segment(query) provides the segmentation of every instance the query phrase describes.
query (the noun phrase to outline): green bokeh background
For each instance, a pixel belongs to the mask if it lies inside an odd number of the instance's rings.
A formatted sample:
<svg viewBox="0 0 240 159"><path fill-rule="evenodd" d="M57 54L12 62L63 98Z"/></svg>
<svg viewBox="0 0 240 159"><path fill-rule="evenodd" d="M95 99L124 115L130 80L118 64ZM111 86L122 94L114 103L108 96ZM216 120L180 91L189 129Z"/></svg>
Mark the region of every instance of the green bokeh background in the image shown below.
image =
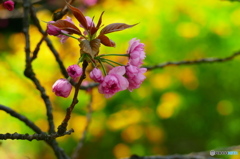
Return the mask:
<svg viewBox="0 0 240 159"><path fill-rule="evenodd" d="M169 66L163 69L156 69L146 73L147 78L139 89L132 92L124 91L118 93L110 99L105 99L103 95L99 94L96 87L93 91L93 109L92 120L84 146L81 151L81 159L94 159L98 158L105 159L126 157L133 154L144 155L166 155L178 153L183 154L239 145L240 131L240 104L240 88L239 79L240 58L236 57L233 61L217 63L179 66ZM141 0L102 0L95 5L84 10L84 14L91 17L96 15L96 20L104 10L103 23L106 25L111 23L120 22L131 24L140 23L133 28L110 34L109 37L118 45L114 48L101 47L101 53L125 53L127 49L129 40L136 37L144 43L147 56L144 65L153 65L169 61L193 60L208 57L227 57L240 49L240 3L216 0L204 0L200 1L154 0L145 1ZM23 34L13 29L10 22L8 28L2 29L0 33L0 73L1 77L0 86L0 104L8 106L32 120L45 131L48 130L45 113L44 103L32 82L25 78L23 74L24 66L24 38ZM59 78L63 78L52 54L44 43L36 60L33 64L37 76L45 87L48 95L53 103L55 125L59 125L65 114L65 109L70 105L73 92L67 100L56 96L51 92L51 85ZM0 154L3 158L55 158L52 150L42 141L8 141L1 141ZM86 124L86 106L90 97L89 93L82 91L79 96L80 103L75 107L69 126L75 130L75 134L58 138L60 145L68 154L72 153ZM56 37L49 36L63 60L65 66L77 63L79 56L78 42L73 39L69 39L62 45ZM0 110L0 133L34 133L27 126ZM32 24L30 29L31 42L32 51L42 36ZM45 9L38 11L38 18L43 21L50 21L52 13ZM46 29L46 24L42 21L41 25ZM114 60L121 61L122 59L115 58ZM237 158L240 156L231 156L231 158Z"/></svg>

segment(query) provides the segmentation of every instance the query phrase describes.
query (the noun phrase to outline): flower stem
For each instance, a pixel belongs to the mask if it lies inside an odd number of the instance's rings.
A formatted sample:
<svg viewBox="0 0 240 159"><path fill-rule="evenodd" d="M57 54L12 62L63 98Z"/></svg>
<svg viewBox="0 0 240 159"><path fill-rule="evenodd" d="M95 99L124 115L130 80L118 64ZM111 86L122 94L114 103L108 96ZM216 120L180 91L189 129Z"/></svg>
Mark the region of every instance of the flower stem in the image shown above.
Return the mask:
<svg viewBox="0 0 240 159"><path fill-rule="evenodd" d="M106 70L101 60L102 59L98 59L99 62L103 70L105 77L107 75Z"/></svg>
<svg viewBox="0 0 240 159"><path fill-rule="evenodd" d="M68 34L62 33L60 33L69 37L71 37L75 39L80 40L78 38Z"/></svg>
<svg viewBox="0 0 240 159"><path fill-rule="evenodd" d="M112 66L113 67L117 67L111 63L107 61L102 61L104 62Z"/></svg>
<svg viewBox="0 0 240 159"><path fill-rule="evenodd" d="M79 58L79 60L77 64L79 65L79 63L83 62L84 58L85 58L85 54L81 54L83 55Z"/></svg>
<svg viewBox="0 0 240 159"><path fill-rule="evenodd" d="M129 54L101 54L103 55L99 55L98 57L109 56L127 56L128 58Z"/></svg>
<svg viewBox="0 0 240 159"><path fill-rule="evenodd" d="M121 66L125 66L122 64L108 59L99 58L104 62L110 62Z"/></svg>
<svg viewBox="0 0 240 159"><path fill-rule="evenodd" d="M87 57L91 62L94 67L96 67L95 63L92 58L91 58L89 54L86 54Z"/></svg>

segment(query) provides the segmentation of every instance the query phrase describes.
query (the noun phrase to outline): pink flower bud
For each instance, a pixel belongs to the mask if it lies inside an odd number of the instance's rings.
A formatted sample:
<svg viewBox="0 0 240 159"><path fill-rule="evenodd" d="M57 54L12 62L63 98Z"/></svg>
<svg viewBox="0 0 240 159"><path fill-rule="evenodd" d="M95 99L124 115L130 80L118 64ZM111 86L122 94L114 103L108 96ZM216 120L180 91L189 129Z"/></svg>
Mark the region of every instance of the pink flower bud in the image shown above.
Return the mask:
<svg viewBox="0 0 240 159"><path fill-rule="evenodd" d="M59 79L53 84L52 89L52 90L57 96L61 96L65 98L69 96L70 92L71 92L72 86L67 79Z"/></svg>
<svg viewBox="0 0 240 159"><path fill-rule="evenodd" d="M96 82L102 83L100 82L102 82L104 77L103 78L102 73L100 69L96 68L94 68L90 73L90 78Z"/></svg>
<svg viewBox="0 0 240 159"><path fill-rule="evenodd" d="M144 48L144 44L139 42L141 41L140 40L136 40L136 38L133 38L129 43L130 46L129 47L127 51L127 53L128 53L130 57L129 56L129 60L128 64L139 67L142 65L143 61L143 58L144 60L146 56L145 55Z"/></svg>
<svg viewBox="0 0 240 159"><path fill-rule="evenodd" d="M109 73L104 79L102 83L100 84L98 88L100 93L105 94L105 97L108 98L115 94L116 93L123 90L127 89L129 85L129 83L125 77L122 76L125 74L125 67L123 66L119 66L114 68L109 72Z"/></svg>
<svg viewBox="0 0 240 159"><path fill-rule="evenodd" d="M12 11L14 8L14 2L12 0L8 0L8 1L3 2L3 7L10 11Z"/></svg>
<svg viewBox="0 0 240 159"><path fill-rule="evenodd" d="M60 29L57 27L53 25L50 24L55 22L54 21L50 21L49 23L48 21L47 28L47 33L50 35L56 36L60 34L61 34L61 29Z"/></svg>
<svg viewBox="0 0 240 159"><path fill-rule="evenodd" d="M126 74L129 84L128 90L131 91L134 89L139 88L142 83L146 77L142 74L144 73L148 70L145 68L140 68L135 66L129 65L127 66L126 67Z"/></svg>
<svg viewBox="0 0 240 159"><path fill-rule="evenodd" d="M78 66L80 65L74 64L76 65L72 65L67 68L68 75L72 78L74 79L80 77L81 76L83 72L81 67Z"/></svg>

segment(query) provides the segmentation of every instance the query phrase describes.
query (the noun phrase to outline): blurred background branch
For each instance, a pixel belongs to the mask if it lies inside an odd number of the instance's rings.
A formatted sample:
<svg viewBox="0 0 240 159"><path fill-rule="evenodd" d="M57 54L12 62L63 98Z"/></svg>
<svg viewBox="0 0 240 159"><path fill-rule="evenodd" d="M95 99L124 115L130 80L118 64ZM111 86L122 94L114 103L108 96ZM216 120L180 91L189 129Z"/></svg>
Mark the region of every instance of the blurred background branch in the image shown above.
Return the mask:
<svg viewBox="0 0 240 159"><path fill-rule="evenodd" d="M89 102L87 106L86 124L81 136L81 137L74 151L73 150L72 159L76 159L80 158L80 151L82 148L86 139L87 132L89 128L91 121L92 109L92 105L93 97L92 90L89 91L90 95L90 99Z"/></svg>
<svg viewBox="0 0 240 159"><path fill-rule="evenodd" d="M240 52L239 51L227 57L223 58L204 58L196 60L188 60L180 61L170 62L166 62L159 64L151 66L142 66L148 69L149 70L151 70L159 68L163 68L169 66L187 65L201 64L205 63L209 63L224 62L229 61L240 55Z"/></svg>

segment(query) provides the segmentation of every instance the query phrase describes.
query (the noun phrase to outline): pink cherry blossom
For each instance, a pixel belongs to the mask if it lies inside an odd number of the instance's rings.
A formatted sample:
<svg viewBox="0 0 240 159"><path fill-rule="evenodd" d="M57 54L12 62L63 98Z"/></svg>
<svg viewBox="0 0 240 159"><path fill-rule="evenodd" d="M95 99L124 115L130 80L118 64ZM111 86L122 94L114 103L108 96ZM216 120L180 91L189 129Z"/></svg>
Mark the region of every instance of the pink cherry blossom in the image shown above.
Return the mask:
<svg viewBox="0 0 240 159"><path fill-rule="evenodd" d="M97 68L94 68L90 73L90 78L96 82L97 82L101 83L103 80L103 78L101 70Z"/></svg>
<svg viewBox="0 0 240 159"><path fill-rule="evenodd" d="M50 21L49 23L48 21L47 28L47 33L50 35L56 36L60 34L61 33L61 29L60 29L57 27L53 25L50 24L55 23L54 21Z"/></svg>
<svg viewBox="0 0 240 159"><path fill-rule="evenodd" d="M69 96L70 92L71 92L72 86L67 79L59 79L53 84L52 89L52 91L58 96L65 97L65 98Z"/></svg>
<svg viewBox="0 0 240 159"><path fill-rule="evenodd" d="M12 0L8 0L8 1L3 2L3 7L10 11L14 10L14 2Z"/></svg>
<svg viewBox="0 0 240 159"><path fill-rule="evenodd" d="M110 72L109 70L109 74L106 76L105 77L102 83L101 82L98 88L100 93L105 94L105 97L108 98L115 94L116 93L120 91L124 90L128 88L129 84L128 80L124 77L122 76L124 75L126 71L124 66L120 66L113 68Z"/></svg>
<svg viewBox="0 0 240 159"><path fill-rule="evenodd" d="M78 65L76 64L74 65L72 65L67 68L67 72L70 77L74 79L75 79L81 76L83 72L82 68Z"/></svg>
<svg viewBox="0 0 240 159"><path fill-rule="evenodd" d="M50 25L56 22L55 21L51 21L49 22L48 23L47 28L47 32L49 35L58 36L56 37L60 38L60 42L63 43L70 37L65 35L64 34L69 34L67 31L62 30L57 27L53 25ZM64 18L64 20L69 22L73 24L74 24L72 20L68 15L65 20ZM63 34L62 34L60 33L65 33Z"/></svg>
<svg viewBox="0 0 240 159"><path fill-rule="evenodd" d="M88 16L85 16L87 23L88 27L95 26L94 22L91 20L93 19Z"/></svg>
<svg viewBox="0 0 240 159"><path fill-rule="evenodd" d="M146 77L142 74L144 73L148 70L145 68L140 68L135 66L129 65L127 66L126 67L126 74L129 84L128 90L132 92L134 88L135 89L139 88L142 83Z"/></svg>
<svg viewBox="0 0 240 159"><path fill-rule="evenodd" d="M132 38L134 39L130 40L129 45L130 45L127 51L127 52L129 55L129 60L128 64L139 67L142 65L143 61L143 58L144 60L146 56L145 55L144 48L144 44L142 43L140 43L140 40L135 39L137 38Z"/></svg>
<svg viewBox="0 0 240 159"><path fill-rule="evenodd" d="M70 37L62 34L59 34L61 35L56 36L60 38L60 42L63 43ZM74 24L72 20L68 15L65 20L64 18L65 21L71 22L70 23ZM70 34L66 31L62 30L60 31L65 34Z"/></svg>

